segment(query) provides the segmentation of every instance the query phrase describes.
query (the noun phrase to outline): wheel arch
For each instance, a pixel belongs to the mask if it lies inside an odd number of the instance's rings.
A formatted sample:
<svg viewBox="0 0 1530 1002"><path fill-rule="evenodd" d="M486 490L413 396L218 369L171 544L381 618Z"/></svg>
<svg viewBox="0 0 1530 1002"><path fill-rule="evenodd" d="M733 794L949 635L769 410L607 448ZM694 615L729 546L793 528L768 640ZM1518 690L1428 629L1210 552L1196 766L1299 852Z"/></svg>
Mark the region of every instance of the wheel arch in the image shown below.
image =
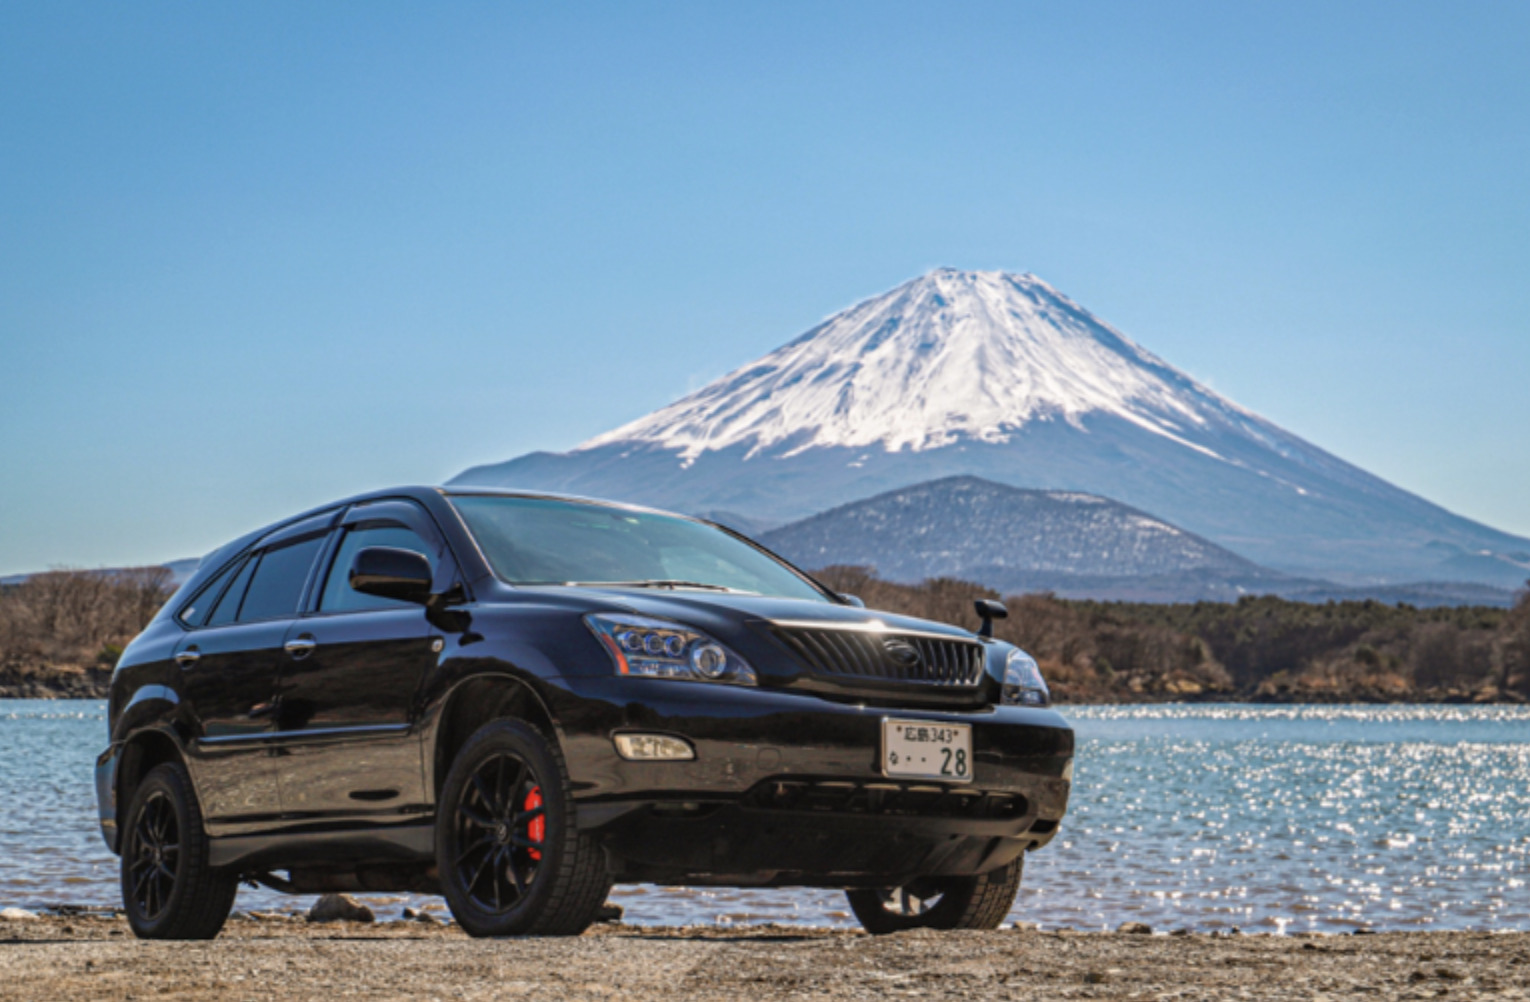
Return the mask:
<svg viewBox="0 0 1530 1002"><path fill-rule="evenodd" d="M433 755L430 763L431 793L433 799L444 784L446 776L457 754L472 734L485 724L497 719L509 718L523 720L540 730L551 740L562 746L561 729L543 699L529 683L512 676L498 673L473 676L458 682L444 698L436 726Z"/></svg>
<svg viewBox="0 0 1530 1002"><path fill-rule="evenodd" d="M116 818L120 832L123 816L140 784L152 769L167 762L175 762L185 766L185 754L180 742L167 731L156 728L137 731L124 742L117 770L116 781Z"/></svg>

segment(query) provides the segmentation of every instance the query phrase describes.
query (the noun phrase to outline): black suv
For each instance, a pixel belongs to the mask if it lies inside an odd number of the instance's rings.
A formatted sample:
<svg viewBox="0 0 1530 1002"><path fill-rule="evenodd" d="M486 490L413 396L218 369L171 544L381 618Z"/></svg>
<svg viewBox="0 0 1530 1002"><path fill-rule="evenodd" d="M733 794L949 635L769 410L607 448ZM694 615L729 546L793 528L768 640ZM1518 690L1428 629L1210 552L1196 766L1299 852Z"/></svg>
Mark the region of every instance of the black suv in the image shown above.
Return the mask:
<svg viewBox="0 0 1530 1002"><path fill-rule="evenodd" d="M980 602L981 633L865 610L854 597L836 594L740 535L705 521L625 505L538 494L414 487L361 496L295 517L216 550L124 653L111 683L109 748L99 757L95 777L103 835L120 858L123 899L133 930L145 938L207 938L220 931L242 879L287 892L439 892L470 935L577 934L592 923L613 883L842 887L866 929L996 928L1014 902L1025 852L1049 842L1067 808L1074 742L1030 656L987 635L1002 606Z"/></svg>

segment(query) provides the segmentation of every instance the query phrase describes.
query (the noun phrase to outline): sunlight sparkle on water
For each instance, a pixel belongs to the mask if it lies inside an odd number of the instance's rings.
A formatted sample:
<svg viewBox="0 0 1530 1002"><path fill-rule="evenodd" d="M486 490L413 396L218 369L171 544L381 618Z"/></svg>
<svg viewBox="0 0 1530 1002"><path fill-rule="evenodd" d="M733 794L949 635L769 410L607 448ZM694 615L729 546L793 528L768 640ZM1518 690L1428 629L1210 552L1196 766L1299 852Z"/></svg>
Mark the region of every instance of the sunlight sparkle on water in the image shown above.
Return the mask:
<svg viewBox="0 0 1530 1002"><path fill-rule="evenodd" d="M1530 929L1530 708L1457 706L1330 706L1162 705L1062 708L1080 734L1072 809L1053 844L1031 857L1013 918L1056 928L1110 928L1132 919L1167 928L1286 931L1354 929ZM0 700L0 868L0 905L116 904L116 865L96 833L90 765L105 743L104 704ZM849 926L854 923L839 892L660 888L620 887L612 896L637 923L760 923ZM310 903L261 890L241 892L237 908L296 908ZM440 911L439 899L383 895L369 899L386 919L407 903Z"/></svg>

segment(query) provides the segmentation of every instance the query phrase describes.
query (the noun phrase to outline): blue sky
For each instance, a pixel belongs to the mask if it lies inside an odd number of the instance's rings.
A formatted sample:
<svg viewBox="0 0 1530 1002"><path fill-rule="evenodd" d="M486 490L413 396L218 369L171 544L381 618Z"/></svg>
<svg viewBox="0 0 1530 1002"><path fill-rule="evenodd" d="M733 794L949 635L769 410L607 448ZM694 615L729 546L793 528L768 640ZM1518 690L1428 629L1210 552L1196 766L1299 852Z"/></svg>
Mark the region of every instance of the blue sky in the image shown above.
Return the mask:
<svg viewBox="0 0 1530 1002"><path fill-rule="evenodd" d="M392 482L440 482L469 465L573 444L654 408L793 337L827 314L937 265L1034 271L1174 365L1336 454L1470 517L1530 535L1530 59L1530 4L1052 4L74 4L0 4L0 572L141 562L198 554L243 531L311 504Z"/></svg>

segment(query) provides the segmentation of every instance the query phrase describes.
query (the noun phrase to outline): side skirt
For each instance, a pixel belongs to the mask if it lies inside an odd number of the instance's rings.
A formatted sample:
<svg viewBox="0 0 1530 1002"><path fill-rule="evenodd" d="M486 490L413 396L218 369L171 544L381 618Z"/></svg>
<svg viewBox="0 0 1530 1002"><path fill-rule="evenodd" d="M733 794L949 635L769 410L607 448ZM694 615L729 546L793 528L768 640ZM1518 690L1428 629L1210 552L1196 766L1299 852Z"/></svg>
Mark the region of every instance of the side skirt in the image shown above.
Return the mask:
<svg viewBox="0 0 1530 1002"><path fill-rule="evenodd" d="M434 855L434 828L432 824L411 824L394 826L319 832L232 836L211 839L210 864L217 868L237 867L244 871L316 867L354 868L366 864L390 862L415 863L432 863Z"/></svg>

